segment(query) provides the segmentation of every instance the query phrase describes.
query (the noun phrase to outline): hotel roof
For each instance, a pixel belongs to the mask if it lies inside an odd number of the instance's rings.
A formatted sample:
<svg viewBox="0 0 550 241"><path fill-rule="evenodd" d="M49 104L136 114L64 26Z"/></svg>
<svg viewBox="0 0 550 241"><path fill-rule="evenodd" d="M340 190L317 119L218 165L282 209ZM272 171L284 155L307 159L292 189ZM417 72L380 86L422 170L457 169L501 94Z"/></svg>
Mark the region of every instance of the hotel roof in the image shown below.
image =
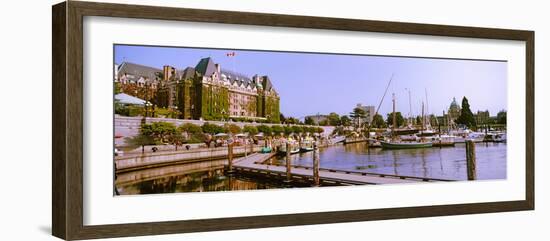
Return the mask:
<svg viewBox="0 0 550 241"><path fill-rule="evenodd" d="M125 74L128 74L133 76L129 76L130 80L137 80L141 77L147 78L151 80L155 79L158 73L162 72L162 70L155 68L143 65L133 63L129 62L124 62L120 65L119 66L118 71L118 75L121 76Z"/></svg>

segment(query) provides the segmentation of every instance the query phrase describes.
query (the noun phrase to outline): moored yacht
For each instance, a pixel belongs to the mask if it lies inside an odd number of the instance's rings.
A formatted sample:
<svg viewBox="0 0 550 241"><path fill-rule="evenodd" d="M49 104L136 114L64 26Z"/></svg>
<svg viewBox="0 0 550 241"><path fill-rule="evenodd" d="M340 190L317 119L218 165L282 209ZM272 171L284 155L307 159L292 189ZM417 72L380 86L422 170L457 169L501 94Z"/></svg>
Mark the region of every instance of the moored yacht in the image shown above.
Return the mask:
<svg viewBox="0 0 550 241"><path fill-rule="evenodd" d="M396 102L395 98L395 94L393 94L393 112L392 116L393 120L392 129L392 139L389 141L380 141L382 148L387 149L406 149L423 148L432 147L432 142L428 141L424 142L422 138L418 142L417 140L413 141L404 141L395 137L395 128L397 125L395 108ZM424 115L424 105L422 105L422 115Z"/></svg>

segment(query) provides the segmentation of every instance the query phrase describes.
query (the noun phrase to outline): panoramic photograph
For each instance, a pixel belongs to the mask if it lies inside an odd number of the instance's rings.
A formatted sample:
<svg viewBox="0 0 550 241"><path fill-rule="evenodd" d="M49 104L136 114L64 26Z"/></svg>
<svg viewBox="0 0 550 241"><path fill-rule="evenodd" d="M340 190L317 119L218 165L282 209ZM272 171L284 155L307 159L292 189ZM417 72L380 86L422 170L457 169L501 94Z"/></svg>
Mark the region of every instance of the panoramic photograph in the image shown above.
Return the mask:
<svg viewBox="0 0 550 241"><path fill-rule="evenodd" d="M133 45L116 44L113 49L113 109L114 195L124 195L296 188L308 188L363 185L405 184L465 181L506 180L507 172L507 61L485 60L298 52Z"/></svg>

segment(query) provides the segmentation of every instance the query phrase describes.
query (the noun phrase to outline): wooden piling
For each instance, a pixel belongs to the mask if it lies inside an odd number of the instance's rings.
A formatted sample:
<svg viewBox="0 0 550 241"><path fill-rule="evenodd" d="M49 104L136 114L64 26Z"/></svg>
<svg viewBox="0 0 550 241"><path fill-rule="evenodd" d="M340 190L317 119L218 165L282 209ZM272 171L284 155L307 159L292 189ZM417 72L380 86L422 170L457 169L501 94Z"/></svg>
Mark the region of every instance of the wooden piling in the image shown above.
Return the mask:
<svg viewBox="0 0 550 241"><path fill-rule="evenodd" d="M467 140L466 143L466 154L467 174L468 180L476 180L476 163L475 148L475 144L473 140Z"/></svg>
<svg viewBox="0 0 550 241"><path fill-rule="evenodd" d="M244 139L244 156L247 157L247 152L248 140Z"/></svg>
<svg viewBox="0 0 550 241"><path fill-rule="evenodd" d="M318 143L314 141L313 144L313 174L314 186L319 186L320 182L319 168L320 156L317 144Z"/></svg>
<svg viewBox="0 0 550 241"><path fill-rule="evenodd" d="M229 174L233 172L232 161L233 163L233 143L229 144L228 145L228 172Z"/></svg>
<svg viewBox="0 0 550 241"><path fill-rule="evenodd" d="M291 157L290 159L291 153L291 146L290 142L286 142L286 182L291 182Z"/></svg>

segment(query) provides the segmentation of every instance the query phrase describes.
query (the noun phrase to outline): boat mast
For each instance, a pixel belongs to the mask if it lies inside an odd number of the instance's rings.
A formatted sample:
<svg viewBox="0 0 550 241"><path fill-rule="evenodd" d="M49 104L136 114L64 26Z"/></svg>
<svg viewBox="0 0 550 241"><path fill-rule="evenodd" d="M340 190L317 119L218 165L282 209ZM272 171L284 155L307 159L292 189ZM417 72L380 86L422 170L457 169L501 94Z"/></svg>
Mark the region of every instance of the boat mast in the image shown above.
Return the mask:
<svg viewBox="0 0 550 241"><path fill-rule="evenodd" d="M412 127L413 124L412 115L412 110L411 97L411 93L410 89L408 89L409 101L409 123Z"/></svg>
<svg viewBox="0 0 550 241"><path fill-rule="evenodd" d="M422 130L424 130L426 123L426 117L424 115L424 101L422 101Z"/></svg>
<svg viewBox="0 0 550 241"><path fill-rule="evenodd" d="M428 100L427 90L425 87L425 91L426 107L426 113L430 112L429 111ZM431 126L431 122L429 118L429 114L425 117L426 119L425 126L427 130L427 127L428 125Z"/></svg>
<svg viewBox="0 0 550 241"><path fill-rule="evenodd" d="M374 119L374 116L378 115L379 110L387 93L394 76L393 72L386 87L383 95L380 101L373 117ZM372 120L369 124L367 129L368 137L370 137L370 131L372 127L372 122L373 122Z"/></svg>
<svg viewBox="0 0 550 241"><path fill-rule="evenodd" d="M396 114L395 110L396 102L395 93L392 93L393 109L392 120L393 118L392 123L393 121L392 126L392 138L396 139L395 138L395 131L396 121L397 123L396 118Z"/></svg>

